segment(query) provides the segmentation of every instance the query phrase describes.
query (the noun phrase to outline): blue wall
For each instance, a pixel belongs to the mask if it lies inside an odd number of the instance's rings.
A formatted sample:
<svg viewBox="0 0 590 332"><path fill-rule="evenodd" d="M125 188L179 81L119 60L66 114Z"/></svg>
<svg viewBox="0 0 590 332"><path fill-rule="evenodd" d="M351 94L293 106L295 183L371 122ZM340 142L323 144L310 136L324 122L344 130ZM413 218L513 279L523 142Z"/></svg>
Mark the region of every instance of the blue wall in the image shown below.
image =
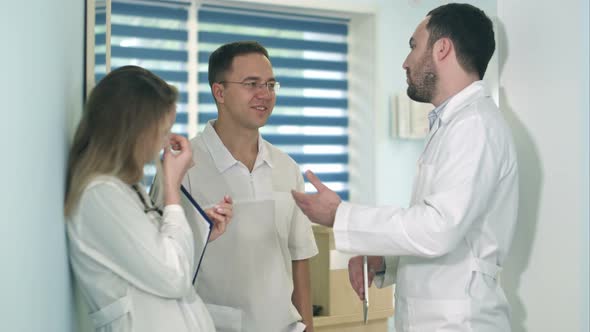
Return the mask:
<svg viewBox="0 0 590 332"><path fill-rule="evenodd" d="M31 331L65 332L74 331L69 269L67 259L62 209L66 154L71 123L81 111L82 99L84 2L80 0L28 0L24 1L3 1L0 5L0 30L2 47L0 53L0 90L2 117L0 128L2 155L0 171L4 178L0 191L2 239L0 243L0 313L1 331Z"/></svg>

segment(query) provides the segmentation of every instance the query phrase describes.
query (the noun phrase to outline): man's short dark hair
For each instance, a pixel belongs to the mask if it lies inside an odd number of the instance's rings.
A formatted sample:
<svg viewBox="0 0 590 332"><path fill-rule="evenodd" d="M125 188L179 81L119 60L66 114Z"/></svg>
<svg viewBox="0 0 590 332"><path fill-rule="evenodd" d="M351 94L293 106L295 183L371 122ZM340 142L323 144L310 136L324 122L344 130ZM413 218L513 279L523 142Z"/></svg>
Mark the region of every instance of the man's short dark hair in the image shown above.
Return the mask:
<svg viewBox="0 0 590 332"><path fill-rule="evenodd" d="M450 39L453 43L459 64L468 72L477 72L481 80L484 75L495 48L495 41L494 37L493 24L489 17L480 9L468 4L464 4L450 3L452 4L443 5L432 10L428 14L430 17L426 27L430 34L428 46L432 47L437 40L445 37Z"/></svg>
<svg viewBox="0 0 590 332"><path fill-rule="evenodd" d="M270 59L267 51L262 45L255 41L238 41L223 45L216 49L209 57L208 72L208 79L210 87L215 83L225 80L224 76L231 67L234 58L237 56L255 53L261 54Z"/></svg>

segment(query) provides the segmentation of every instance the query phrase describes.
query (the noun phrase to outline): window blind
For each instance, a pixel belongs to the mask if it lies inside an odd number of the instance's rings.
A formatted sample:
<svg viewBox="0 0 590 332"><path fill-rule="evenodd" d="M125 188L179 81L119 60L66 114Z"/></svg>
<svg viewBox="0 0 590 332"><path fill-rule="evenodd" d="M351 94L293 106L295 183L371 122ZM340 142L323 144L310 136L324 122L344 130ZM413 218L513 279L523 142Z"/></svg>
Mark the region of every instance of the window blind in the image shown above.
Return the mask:
<svg viewBox="0 0 590 332"><path fill-rule="evenodd" d="M96 1L95 6L95 25L94 29L95 39L94 43L95 61L94 73L95 75L95 82L98 82L100 78L104 76L106 65L106 3L103 1Z"/></svg>
<svg viewBox="0 0 590 332"><path fill-rule="evenodd" d="M121 1L113 0L111 12L111 70L126 65L136 65L146 68L177 88L179 92L179 100L177 104L177 116L172 131L188 137L187 95L188 77L188 36L187 25L189 5L185 2L163 1ZM147 165L144 170L144 183L149 186L151 184L156 171L154 165ZM105 76L104 53L97 56L97 81ZM97 42L104 39L104 34L102 39L96 38Z"/></svg>
<svg viewBox="0 0 590 332"><path fill-rule="evenodd" d="M208 59L211 52L225 43L241 40L256 40L268 49L275 75L281 86L276 102L276 106L266 126L261 129L262 137L289 154L300 166L302 171L309 169L345 200L349 199L348 108L348 20L342 19L245 9L203 4L198 11L198 115L199 131L208 121L217 117L216 107L208 83L207 75ZM312 185L306 182L306 191L313 191Z"/></svg>

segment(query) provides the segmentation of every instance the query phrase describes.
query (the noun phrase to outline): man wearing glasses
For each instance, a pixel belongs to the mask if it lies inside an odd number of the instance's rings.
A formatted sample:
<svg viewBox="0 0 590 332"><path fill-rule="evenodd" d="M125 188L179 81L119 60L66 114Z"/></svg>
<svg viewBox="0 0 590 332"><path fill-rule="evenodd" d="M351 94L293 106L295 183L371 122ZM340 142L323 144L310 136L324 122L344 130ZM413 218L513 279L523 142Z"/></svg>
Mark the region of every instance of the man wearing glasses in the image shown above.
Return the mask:
<svg viewBox="0 0 590 332"><path fill-rule="evenodd" d="M209 122L201 133L191 141L195 166L187 172L184 183L195 199L207 207L212 206L227 194L234 199L234 219L224 235L208 245L196 283L197 291L207 306L219 331L313 331L308 259L318 253L309 220L296 205L290 194L291 190L304 191L304 183L299 167L288 155L261 138L259 129L266 124L273 110L280 85L275 78L267 50L257 42L243 41L223 45L213 52L209 59L209 84L217 106L218 118Z"/></svg>

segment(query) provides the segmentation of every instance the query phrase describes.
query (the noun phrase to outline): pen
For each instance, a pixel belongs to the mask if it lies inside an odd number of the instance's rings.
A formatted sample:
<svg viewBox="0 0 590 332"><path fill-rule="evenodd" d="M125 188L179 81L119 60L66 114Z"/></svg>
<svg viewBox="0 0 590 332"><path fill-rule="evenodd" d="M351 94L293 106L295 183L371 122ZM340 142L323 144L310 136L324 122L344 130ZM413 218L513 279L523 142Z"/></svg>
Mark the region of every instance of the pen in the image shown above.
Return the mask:
<svg viewBox="0 0 590 332"><path fill-rule="evenodd" d="M368 320L369 295L368 273L368 269L367 256L363 256L363 270L364 290L363 311L363 318L364 324L367 324Z"/></svg>

